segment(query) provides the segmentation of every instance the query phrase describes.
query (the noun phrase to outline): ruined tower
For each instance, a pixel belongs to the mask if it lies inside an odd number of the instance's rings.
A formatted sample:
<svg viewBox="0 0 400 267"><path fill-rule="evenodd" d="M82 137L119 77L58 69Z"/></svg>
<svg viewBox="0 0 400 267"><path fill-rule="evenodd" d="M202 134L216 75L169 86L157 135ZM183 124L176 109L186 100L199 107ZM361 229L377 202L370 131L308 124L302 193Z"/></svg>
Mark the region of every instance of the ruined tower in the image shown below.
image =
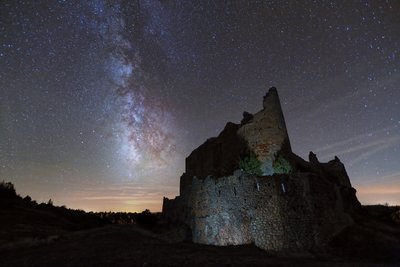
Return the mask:
<svg viewBox="0 0 400 267"><path fill-rule="evenodd" d="M281 106L276 88L272 87L264 97L262 110L253 115L244 111L242 122L239 124L228 122L223 130L218 137L208 139L206 142L192 152L186 159L186 176L191 177L195 176L203 178L209 176L219 177L233 174L234 170L238 169L238 164L239 160L249 154L254 153L261 162L261 170L263 175L271 175L273 172L272 165L276 154L279 152L286 154L291 152L290 143Z"/></svg>
<svg viewBox="0 0 400 267"><path fill-rule="evenodd" d="M263 109L254 115L252 119L238 129L238 135L244 138L249 150L255 153L261 162L261 170L264 176L273 174L272 164L277 153L281 153L286 154L291 152L291 147L282 110L278 94L276 88L272 87L264 97L263 102Z"/></svg>
<svg viewBox="0 0 400 267"><path fill-rule="evenodd" d="M180 195L173 199L163 198L163 217L172 223L185 225L189 228L192 241L196 243L215 245L225 245L254 244L258 247L268 250L281 250L288 249L301 250L319 247L327 243L330 238L347 226L353 224L352 213L360 206L344 166L338 158L326 163L320 163L315 154L311 153L310 162L305 161L292 152L281 106L276 88L271 88L264 97L262 110L253 115L245 111L240 124L228 122L221 133L217 137L211 138L192 152L186 159L186 169L180 180ZM261 165L261 174L239 169L239 160L247 155L255 155ZM273 165L278 155L282 156L291 167L286 173L274 173Z"/></svg>

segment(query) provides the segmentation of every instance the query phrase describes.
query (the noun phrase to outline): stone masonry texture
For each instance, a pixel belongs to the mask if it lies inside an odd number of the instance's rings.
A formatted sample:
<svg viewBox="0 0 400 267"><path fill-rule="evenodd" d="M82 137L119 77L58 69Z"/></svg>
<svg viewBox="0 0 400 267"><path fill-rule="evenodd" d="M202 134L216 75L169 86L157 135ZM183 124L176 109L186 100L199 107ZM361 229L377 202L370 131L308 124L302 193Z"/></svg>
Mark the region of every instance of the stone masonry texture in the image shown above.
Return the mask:
<svg viewBox="0 0 400 267"><path fill-rule="evenodd" d="M196 243L222 246L229 245L253 244L263 249L272 251L293 250L306 250L322 247L337 233L353 223L352 214L358 210L360 206L355 194L356 190L352 187L344 166L338 158L326 163L320 163L315 154L311 153L309 163L292 153L284 119L276 89L272 87L264 98L262 110L254 115L245 112L241 124L228 123L218 137L210 139L190 154L186 161L186 171L180 178L180 195L173 199L164 198L163 207L163 215L171 224L186 224L191 232L192 241ZM238 168L238 159L249 153L254 153L261 163L262 176L248 174ZM283 154L293 168L293 172L285 174L274 174L273 163L277 153Z"/></svg>

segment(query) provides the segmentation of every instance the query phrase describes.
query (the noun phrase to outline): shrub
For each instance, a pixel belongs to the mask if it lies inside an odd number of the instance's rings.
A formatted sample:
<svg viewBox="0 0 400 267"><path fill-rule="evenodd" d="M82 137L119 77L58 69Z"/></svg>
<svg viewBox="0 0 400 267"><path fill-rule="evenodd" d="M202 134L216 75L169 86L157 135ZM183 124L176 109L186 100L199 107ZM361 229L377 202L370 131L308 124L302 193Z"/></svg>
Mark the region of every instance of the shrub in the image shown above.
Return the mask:
<svg viewBox="0 0 400 267"><path fill-rule="evenodd" d="M6 182L2 181L1 183L0 181L0 197L7 198L15 198L16 196L16 191L13 184L10 182Z"/></svg>
<svg viewBox="0 0 400 267"><path fill-rule="evenodd" d="M254 153L251 153L251 154L239 160L239 168L247 174L257 175L261 176L262 174L261 167L261 163L260 161Z"/></svg>
<svg viewBox="0 0 400 267"><path fill-rule="evenodd" d="M137 224L145 228L152 228L157 224L158 220L158 218L156 214L149 212L151 211L147 209L136 215L136 220Z"/></svg>
<svg viewBox="0 0 400 267"><path fill-rule="evenodd" d="M275 157L275 161L273 163L273 167L274 173L281 174L285 174L293 172L293 169L291 165L282 155L279 155Z"/></svg>

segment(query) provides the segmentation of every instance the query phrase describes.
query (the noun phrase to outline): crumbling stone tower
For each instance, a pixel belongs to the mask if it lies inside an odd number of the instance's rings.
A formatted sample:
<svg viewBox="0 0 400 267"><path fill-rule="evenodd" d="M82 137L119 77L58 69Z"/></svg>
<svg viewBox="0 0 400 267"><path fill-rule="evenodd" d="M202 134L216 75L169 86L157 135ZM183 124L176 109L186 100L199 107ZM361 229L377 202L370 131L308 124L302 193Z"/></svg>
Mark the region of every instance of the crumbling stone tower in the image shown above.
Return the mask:
<svg viewBox="0 0 400 267"><path fill-rule="evenodd" d="M272 165L276 154L279 152L286 154L291 153L291 148L283 114L276 88L272 87L264 97L263 104L263 109L254 115L247 112L243 112L243 118L240 124L228 122L223 130L218 137L208 139L206 142L192 152L186 159L186 169L185 174L181 180L185 185L184 177L205 177L210 176L219 177L233 174L234 170L238 169L238 163L240 159L251 153L255 154L261 162L261 170L263 175L271 175L273 171Z"/></svg>
<svg viewBox="0 0 400 267"><path fill-rule="evenodd" d="M254 152L261 162L261 170L264 176L273 174L273 169L272 164L277 153L287 154L291 152L291 147L282 110L278 94L276 88L272 87L264 97L262 110L250 117L250 116L246 114L249 120L238 129L238 135L244 139L250 151Z"/></svg>

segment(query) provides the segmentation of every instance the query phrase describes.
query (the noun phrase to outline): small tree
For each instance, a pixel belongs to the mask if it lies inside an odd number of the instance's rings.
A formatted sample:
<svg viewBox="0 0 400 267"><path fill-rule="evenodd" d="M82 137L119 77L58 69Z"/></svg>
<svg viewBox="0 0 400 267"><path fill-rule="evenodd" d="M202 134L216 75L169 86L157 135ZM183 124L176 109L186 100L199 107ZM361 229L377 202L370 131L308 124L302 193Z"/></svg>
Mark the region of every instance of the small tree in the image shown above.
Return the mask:
<svg viewBox="0 0 400 267"><path fill-rule="evenodd" d="M47 203L47 205L52 206L53 206L53 202L52 199L49 199Z"/></svg>
<svg viewBox="0 0 400 267"><path fill-rule="evenodd" d="M7 182L4 181L0 182L0 197L7 198L12 198L16 197L16 191L13 184L11 182Z"/></svg>
<svg viewBox="0 0 400 267"><path fill-rule="evenodd" d="M152 228L157 225L158 220L157 215L153 213L149 212L151 211L147 209L140 213L136 214L136 220L137 224L145 228Z"/></svg>
<svg viewBox="0 0 400 267"><path fill-rule="evenodd" d="M275 160L273 163L273 167L274 173L281 174L285 174L293 172L293 169L291 165L282 155L278 154L275 158Z"/></svg>
<svg viewBox="0 0 400 267"><path fill-rule="evenodd" d="M250 154L242 159L239 160L239 168L247 174L256 175L262 176L261 166L261 163L257 156L256 157L255 153L250 153Z"/></svg>

